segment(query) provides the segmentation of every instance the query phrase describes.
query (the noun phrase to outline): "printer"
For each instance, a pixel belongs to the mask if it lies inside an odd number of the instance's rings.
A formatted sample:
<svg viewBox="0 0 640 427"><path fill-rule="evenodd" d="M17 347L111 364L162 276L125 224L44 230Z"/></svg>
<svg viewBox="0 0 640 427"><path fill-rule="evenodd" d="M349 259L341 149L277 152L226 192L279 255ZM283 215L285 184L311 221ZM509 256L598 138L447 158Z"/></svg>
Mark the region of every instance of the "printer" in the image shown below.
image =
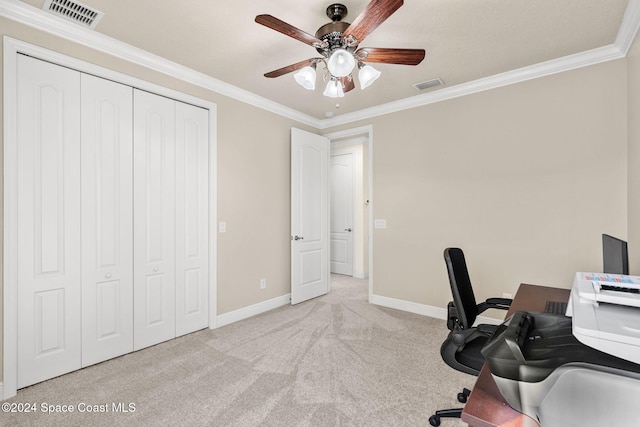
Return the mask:
<svg viewBox="0 0 640 427"><path fill-rule="evenodd" d="M573 333L580 342L597 349L640 364L640 277L610 274L584 273L576 273L569 303L567 309L567 314L573 318Z"/></svg>
<svg viewBox="0 0 640 427"><path fill-rule="evenodd" d="M640 289L640 277L605 274L577 273L568 306L567 315L520 311L515 313L501 324L481 351L501 393L510 406L534 419L543 427L584 427L597 426L636 427L640 424L640 303L636 289Z"/></svg>

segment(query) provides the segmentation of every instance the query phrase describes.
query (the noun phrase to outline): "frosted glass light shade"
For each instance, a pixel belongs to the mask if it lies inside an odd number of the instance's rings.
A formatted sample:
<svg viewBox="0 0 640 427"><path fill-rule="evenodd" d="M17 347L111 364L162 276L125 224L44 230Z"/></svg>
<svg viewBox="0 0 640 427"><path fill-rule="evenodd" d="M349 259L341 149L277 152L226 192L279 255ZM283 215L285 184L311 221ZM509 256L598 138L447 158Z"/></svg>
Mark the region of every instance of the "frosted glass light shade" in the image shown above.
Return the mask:
<svg viewBox="0 0 640 427"><path fill-rule="evenodd" d="M382 73L370 65L365 65L360 68L358 78L359 76L360 85L361 89L364 89L372 84Z"/></svg>
<svg viewBox="0 0 640 427"><path fill-rule="evenodd" d="M336 49L329 58L327 62L327 67L332 76L337 77L344 77L348 76L356 65L356 61L353 54L344 49Z"/></svg>
<svg viewBox="0 0 640 427"><path fill-rule="evenodd" d="M324 96L327 96L332 98L343 97L344 95L343 87L341 82L337 80L330 80L327 84L327 85L323 93Z"/></svg>
<svg viewBox="0 0 640 427"><path fill-rule="evenodd" d="M308 90L315 90L316 73L315 69L310 66L306 66L294 74L294 78L296 82Z"/></svg>

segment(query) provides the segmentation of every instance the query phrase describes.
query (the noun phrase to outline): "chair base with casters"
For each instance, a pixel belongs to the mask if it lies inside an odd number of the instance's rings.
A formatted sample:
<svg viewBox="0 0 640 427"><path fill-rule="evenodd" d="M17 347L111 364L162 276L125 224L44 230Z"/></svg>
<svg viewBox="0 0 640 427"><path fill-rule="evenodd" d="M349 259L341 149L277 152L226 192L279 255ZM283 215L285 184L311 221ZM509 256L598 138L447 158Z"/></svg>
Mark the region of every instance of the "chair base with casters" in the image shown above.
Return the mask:
<svg viewBox="0 0 640 427"><path fill-rule="evenodd" d="M443 359L448 365L459 371L473 375L478 376L484 362L482 355L479 351L489 339L497 327L497 325L480 324L473 328L463 329L457 322L457 310L451 301L448 306L448 325L451 329L449 335L442 345L440 352ZM436 427L440 426L441 418L460 418L464 408L453 408L451 409L437 410L429 419L430 425ZM471 391L465 387L462 392L458 393L457 398L459 402L466 403Z"/></svg>
<svg viewBox="0 0 640 427"><path fill-rule="evenodd" d="M463 408L453 408L451 409L437 410L429 419L430 425L436 427L440 426L441 422L441 418L460 418L463 410ZM459 402L466 403L467 399L471 392L471 390L464 388L462 392L458 393L457 397Z"/></svg>

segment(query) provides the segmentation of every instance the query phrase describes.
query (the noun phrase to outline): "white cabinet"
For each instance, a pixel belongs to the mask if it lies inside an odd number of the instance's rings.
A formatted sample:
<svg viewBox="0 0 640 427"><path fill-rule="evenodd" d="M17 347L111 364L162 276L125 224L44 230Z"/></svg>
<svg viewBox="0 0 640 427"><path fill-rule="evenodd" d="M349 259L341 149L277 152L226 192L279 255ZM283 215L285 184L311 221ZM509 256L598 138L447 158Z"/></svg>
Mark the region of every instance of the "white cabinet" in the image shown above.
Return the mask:
<svg viewBox="0 0 640 427"><path fill-rule="evenodd" d="M28 57L18 55L17 162L18 365L16 386L23 387L86 366L167 340L208 326L209 246L208 214L209 196L208 110Z"/></svg>

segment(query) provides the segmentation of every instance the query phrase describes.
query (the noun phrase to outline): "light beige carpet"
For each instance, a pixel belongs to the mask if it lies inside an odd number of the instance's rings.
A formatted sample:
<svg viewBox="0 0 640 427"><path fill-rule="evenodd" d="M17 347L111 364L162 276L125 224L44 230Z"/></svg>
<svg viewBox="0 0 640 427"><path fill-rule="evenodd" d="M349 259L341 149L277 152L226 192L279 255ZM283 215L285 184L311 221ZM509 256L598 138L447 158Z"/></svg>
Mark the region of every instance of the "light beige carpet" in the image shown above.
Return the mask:
<svg viewBox="0 0 640 427"><path fill-rule="evenodd" d="M67 426L134 426L428 426L428 418L436 409L460 406L455 395L464 387L473 387L475 377L454 371L441 361L439 347L447 333L444 321L372 305L367 302L367 281L332 275L332 291L328 295L294 306L288 306L215 330L204 330L87 368L20 390L17 396L2 403L34 404L36 412L17 414L0 412L0 425ZM46 414L41 411L47 405L70 405L75 412ZM442 419L442 427L467 425L458 420ZM86 413L87 408L108 411L100 413ZM114 412L118 407L127 408L130 412Z"/></svg>

